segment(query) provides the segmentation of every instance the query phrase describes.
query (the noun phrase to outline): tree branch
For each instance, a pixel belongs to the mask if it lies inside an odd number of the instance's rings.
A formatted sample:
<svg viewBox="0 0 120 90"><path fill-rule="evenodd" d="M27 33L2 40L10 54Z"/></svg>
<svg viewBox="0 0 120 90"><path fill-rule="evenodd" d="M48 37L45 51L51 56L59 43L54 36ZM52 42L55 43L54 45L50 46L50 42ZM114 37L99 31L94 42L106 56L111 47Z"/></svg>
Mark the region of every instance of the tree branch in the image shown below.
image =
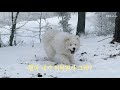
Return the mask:
<svg viewBox="0 0 120 90"><path fill-rule="evenodd" d="M34 36L26 36L18 35L16 36L25 37L29 37L38 39L40 39Z"/></svg>
<svg viewBox="0 0 120 90"><path fill-rule="evenodd" d="M29 21L26 21L24 24L16 28L17 29L19 29L27 24Z"/></svg>

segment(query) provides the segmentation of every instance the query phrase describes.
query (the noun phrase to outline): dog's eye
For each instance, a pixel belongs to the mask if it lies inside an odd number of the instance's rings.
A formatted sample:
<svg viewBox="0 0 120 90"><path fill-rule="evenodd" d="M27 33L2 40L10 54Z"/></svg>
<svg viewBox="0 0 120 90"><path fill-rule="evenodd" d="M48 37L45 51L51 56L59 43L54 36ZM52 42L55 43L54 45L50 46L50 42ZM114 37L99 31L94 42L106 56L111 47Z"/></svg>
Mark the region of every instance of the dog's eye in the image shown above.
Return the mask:
<svg viewBox="0 0 120 90"><path fill-rule="evenodd" d="M72 44L69 45L72 46Z"/></svg>
<svg viewBox="0 0 120 90"><path fill-rule="evenodd" d="M76 44L75 45L76 47Z"/></svg>

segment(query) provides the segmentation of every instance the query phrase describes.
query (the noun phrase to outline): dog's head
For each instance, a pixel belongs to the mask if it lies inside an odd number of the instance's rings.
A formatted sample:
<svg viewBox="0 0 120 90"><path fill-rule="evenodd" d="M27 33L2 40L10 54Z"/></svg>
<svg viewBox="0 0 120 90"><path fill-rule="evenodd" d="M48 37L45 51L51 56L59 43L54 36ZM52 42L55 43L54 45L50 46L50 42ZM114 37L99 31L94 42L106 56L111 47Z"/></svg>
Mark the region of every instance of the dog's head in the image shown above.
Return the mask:
<svg viewBox="0 0 120 90"><path fill-rule="evenodd" d="M71 37L66 37L65 42L65 50L66 48L69 53L70 51L70 54L74 54L77 50L78 52L78 50L80 46L80 41L79 36L69 36Z"/></svg>

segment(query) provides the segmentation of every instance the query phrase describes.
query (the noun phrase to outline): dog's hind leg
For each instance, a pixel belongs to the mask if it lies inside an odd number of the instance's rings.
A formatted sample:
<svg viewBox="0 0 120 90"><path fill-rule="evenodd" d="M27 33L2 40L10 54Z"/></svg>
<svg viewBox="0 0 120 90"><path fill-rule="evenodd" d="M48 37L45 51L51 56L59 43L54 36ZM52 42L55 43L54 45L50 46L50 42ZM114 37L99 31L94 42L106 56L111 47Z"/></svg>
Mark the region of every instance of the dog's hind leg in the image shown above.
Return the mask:
<svg viewBox="0 0 120 90"><path fill-rule="evenodd" d="M49 60L53 61L53 59L55 55L56 54L54 49L50 46L47 46L45 49L46 53L48 57L48 61Z"/></svg>

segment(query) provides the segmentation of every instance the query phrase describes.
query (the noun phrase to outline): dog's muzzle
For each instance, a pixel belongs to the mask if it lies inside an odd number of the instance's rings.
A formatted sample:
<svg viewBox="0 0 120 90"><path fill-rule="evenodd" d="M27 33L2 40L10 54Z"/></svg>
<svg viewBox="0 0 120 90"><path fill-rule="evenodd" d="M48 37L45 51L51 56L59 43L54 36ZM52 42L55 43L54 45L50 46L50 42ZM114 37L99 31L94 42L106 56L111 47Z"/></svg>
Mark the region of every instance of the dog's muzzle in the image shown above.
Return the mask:
<svg viewBox="0 0 120 90"><path fill-rule="evenodd" d="M75 52L75 50L70 50L71 54L74 54Z"/></svg>

